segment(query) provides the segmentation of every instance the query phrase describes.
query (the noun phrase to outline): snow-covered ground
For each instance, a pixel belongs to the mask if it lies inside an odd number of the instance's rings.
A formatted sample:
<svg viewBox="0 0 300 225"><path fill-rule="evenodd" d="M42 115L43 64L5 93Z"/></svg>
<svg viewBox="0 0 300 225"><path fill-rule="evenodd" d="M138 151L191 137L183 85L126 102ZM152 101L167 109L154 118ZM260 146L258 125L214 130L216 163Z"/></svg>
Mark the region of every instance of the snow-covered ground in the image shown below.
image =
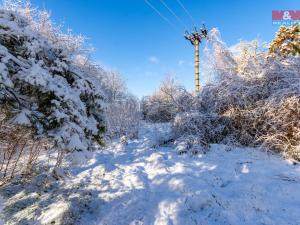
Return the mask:
<svg viewBox="0 0 300 225"><path fill-rule="evenodd" d="M69 194L57 199L51 205L39 204L44 209L37 213L35 219L44 224L49 224L53 221L60 221L56 218L67 215L82 214L75 224L120 225L148 225L152 224L165 225L230 224L234 225L243 224L295 225L300 224L300 165L294 165L273 155L254 149L236 148L220 145L212 145L208 154L195 156L187 155L178 155L172 146L162 145L169 135L169 126L144 125L137 140L114 143L104 150L93 155L88 164L75 167L70 171L69 178L65 179L58 190L73 190ZM82 199L76 202L75 198ZM73 199L69 203L67 199ZM72 207L73 212L69 213Z"/></svg>
<svg viewBox="0 0 300 225"><path fill-rule="evenodd" d="M2 219L3 219L2 216L3 215L4 201L2 197L0 197L0 225L3 225L4 223Z"/></svg>

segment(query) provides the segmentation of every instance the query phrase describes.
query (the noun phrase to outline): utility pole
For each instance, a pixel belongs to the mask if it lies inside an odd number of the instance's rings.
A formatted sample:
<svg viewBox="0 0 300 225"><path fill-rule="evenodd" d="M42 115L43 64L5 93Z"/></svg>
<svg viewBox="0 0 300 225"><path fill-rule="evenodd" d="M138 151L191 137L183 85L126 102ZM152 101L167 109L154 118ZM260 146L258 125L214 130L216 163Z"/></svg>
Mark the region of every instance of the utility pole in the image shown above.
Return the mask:
<svg viewBox="0 0 300 225"><path fill-rule="evenodd" d="M198 94L200 90L200 86L199 69L199 46L202 42L202 39L205 38L207 39L208 37L208 32L204 24L203 23L203 28L200 29L200 31L199 33L195 27L194 32L190 34L188 31L186 31L184 36L187 40L191 42L191 43L195 48L195 90L197 94Z"/></svg>

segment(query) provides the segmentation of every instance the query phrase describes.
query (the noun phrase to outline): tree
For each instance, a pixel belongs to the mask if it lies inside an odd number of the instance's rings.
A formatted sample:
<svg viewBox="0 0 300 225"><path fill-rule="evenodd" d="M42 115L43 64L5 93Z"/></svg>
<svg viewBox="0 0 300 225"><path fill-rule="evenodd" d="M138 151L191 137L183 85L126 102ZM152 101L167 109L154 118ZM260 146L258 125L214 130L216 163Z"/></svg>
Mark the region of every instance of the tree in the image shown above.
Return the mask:
<svg viewBox="0 0 300 225"><path fill-rule="evenodd" d="M289 55L299 56L300 54L300 24L296 24L290 27L283 27L285 26L280 27L278 32L277 32L276 36L270 45L269 50L269 55L271 56L275 56L286 57Z"/></svg>
<svg viewBox="0 0 300 225"><path fill-rule="evenodd" d="M112 71L107 71L104 75L103 73L102 82L103 86L106 93L108 102L113 102L121 100L126 97L127 91L127 89L124 81L122 77L118 72L114 71L110 70Z"/></svg>

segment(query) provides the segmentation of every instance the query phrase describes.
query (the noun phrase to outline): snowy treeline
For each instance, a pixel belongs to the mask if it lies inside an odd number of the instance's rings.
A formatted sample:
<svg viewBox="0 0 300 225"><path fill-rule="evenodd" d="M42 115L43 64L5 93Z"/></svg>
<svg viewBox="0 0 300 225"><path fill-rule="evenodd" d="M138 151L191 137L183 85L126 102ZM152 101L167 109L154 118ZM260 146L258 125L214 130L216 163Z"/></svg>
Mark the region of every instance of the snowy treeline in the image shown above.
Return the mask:
<svg viewBox="0 0 300 225"><path fill-rule="evenodd" d="M208 55L213 72L216 76L216 81L203 87L198 96L183 95L183 104L179 106L180 110L170 111L169 107L175 110L179 98L176 93L187 93L174 84L173 86L179 92L173 91L175 98L162 98L162 104L157 101L153 104L153 100L158 94L153 94L144 104L144 115L155 115L156 121L165 120L164 116L161 112L167 111L174 113L168 117L169 121L176 113L173 126L178 152L194 151L192 152L205 151L206 146L212 143L225 143L252 146L263 146L281 153L285 156L300 160L300 126L299 122L300 116L299 108L300 100L300 59L298 54L290 54L283 57L264 50L262 46L258 41L248 42L242 42L230 49L221 40L218 30L213 29L210 34L210 43L205 50ZM299 32L295 35L300 40ZM151 104L156 107L146 107ZM281 37L282 33L277 35Z"/></svg>

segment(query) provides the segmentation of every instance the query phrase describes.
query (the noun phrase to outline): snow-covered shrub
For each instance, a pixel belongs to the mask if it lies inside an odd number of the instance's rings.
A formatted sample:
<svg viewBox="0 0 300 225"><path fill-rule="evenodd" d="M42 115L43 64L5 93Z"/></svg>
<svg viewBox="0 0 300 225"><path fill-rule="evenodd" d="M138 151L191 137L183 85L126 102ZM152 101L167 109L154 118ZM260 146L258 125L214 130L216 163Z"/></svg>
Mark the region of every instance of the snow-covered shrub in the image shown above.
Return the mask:
<svg viewBox="0 0 300 225"><path fill-rule="evenodd" d="M139 125L140 125L141 116L139 108L139 101L133 96L128 95L126 98L121 99L117 101L114 101L108 104L106 111L107 127L107 134L112 138L125 136L127 138L136 138L138 134Z"/></svg>
<svg viewBox="0 0 300 225"><path fill-rule="evenodd" d="M300 115L298 111L300 95L299 81L300 75L300 58L291 57L285 60L277 61L275 60L267 63L266 69L260 78L256 80L256 84L246 84L249 88L247 93L244 98L252 99L247 101L242 105L232 106L231 110L228 110L228 116L232 119L237 134L236 137L239 142L245 145L253 145L262 144L280 152L287 156L300 160L300 152L298 147L300 143L299 134L300 125L299 122Z"/></svg>
<svg viewBox="0 0 300 225"><path fill-rule="evenodd" d="M1 107L6 107L11 113L11 121L16 124L26 125L32 128L37 136L45 136L52 139L59 148L70 151L88 149L92 146L92 141L102 142L102 134L105 129L103 119L103 94L101 90L101 85L94 75L82 70L74 61L74 57L63 43L54 43L32 27L32 22L25 17L21 16L18 11L0 10L0 71L1 75L0 80L0 99Z"/></svg>
<svg viewBox="0 0 300 225"><path fill-rule="evenodd" d="M211 114L206 113L194 112L188 112L186 113L178 114L174 121L174 125L173 127L175 131L175 136L180 136L183 134L187 136L197 135L197 140L193 140L194 142L203 146L207 147L209 143L217 143L222 141L225 136L229 134L232 129L231 126L231 121L226 117L211 113Z"/></svg>
<svg viewBox="0 0 300 225"><path fill-rule="evenodd" d="M300 145L299 132L300 126L299 122L300 118L299 110L300 90L300 58L295 56L288 56L284 58L269 58L266 53L259 51L256 53L247 47L246 53L252 56L243 57L239 54L245 55L245 50L236 55L228 49L224 45L220 48L214 48L214 55L221 57L215 61L215 68L218 73L218 81L203 88L194 103L192 109L177 115L173 126L182 153L182 146L192 150L194 145L201 145L204 150L209 143L219 143L223 142L227 143L240 144L248 146L264 146L281 153L285 156L300 160ZM188 143L181 143L186 138ZM219 52L222 48L226 49Z"/></svg>
<svg viewBox="0 0 300 225"><path fill-rule="evenodd" d="M162 82L158 90L154 92L154 94L150 96L146 97L142 100L142 111L145 119L154 122L168 122L174 119L177 113L182 112L188 109L192 104L193 99L192 95L185 90L175 79L171 77L167 77L167 79Z"/></svg>

